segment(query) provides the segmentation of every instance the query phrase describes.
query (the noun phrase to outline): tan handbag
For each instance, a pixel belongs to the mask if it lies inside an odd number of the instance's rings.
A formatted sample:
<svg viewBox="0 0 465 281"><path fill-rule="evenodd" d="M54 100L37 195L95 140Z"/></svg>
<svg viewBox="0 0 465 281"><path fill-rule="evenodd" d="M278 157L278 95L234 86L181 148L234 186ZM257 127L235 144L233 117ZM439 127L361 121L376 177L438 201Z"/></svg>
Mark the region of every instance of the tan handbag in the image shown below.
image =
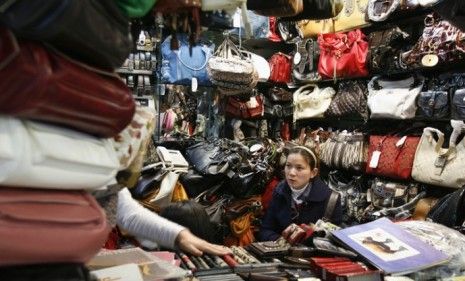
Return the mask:
<svg viewBox="0 0 465 281"><path fill-rule="evenodd" d="M330 33L350 30L368 25L366 18L366 12L368 4L368 0L343 0L343 5L342 9L335 8L341 11L334 17L329 19L319 20L304 20L297 22L297 28L302 38L316 37L320 34Z"/></svg>
<svg viewBox="0 0 465 281"><path fill-rule="evenodd" d="M442 148L444 141L444 134L438 129L428 127L424 129L421 139L416 151L412 172L412 178L417 181L445 187L458 188L465 186L465 138L460 143L456 143L457 137L463 129L455 128L450 139L449 148ZM437 135L438 141L435 140L434 135ZM462 122L463 128L465 127Z"/></svg>

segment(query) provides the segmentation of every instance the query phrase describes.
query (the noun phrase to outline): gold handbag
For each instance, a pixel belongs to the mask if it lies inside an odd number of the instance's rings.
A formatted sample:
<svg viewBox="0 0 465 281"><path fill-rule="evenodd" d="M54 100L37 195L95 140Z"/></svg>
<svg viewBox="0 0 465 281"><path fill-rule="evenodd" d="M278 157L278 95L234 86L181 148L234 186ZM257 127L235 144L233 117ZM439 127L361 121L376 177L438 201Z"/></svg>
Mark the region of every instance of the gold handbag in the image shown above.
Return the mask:
<svg viewBox="0 0 465 281"><path fill-rule="evenodd" d="M366 18L366 12L368 4L368 0L343 0L343 6L340 10L336 5L336 9L341 11L333 18L321 20L302 20L296 23L299 32L303 38L316 37L320 34L331 33L350 30L368 25Z"/></svg>

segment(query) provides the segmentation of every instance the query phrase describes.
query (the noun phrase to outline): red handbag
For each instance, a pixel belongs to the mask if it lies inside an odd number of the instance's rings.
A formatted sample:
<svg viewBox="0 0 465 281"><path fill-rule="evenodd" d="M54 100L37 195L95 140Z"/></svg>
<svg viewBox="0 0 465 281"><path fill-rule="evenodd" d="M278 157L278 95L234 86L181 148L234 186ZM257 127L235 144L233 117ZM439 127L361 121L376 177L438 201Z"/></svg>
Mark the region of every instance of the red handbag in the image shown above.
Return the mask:
<svg viewBox="0 0 465 281"><path fill-rule="evenodd" d="M90 260L100 249L104 244L110 230L104 212L93 197L85 191L67 191L1 187L0 192L0 265L30 264L63 262L68 263L84 263Z"/></svg>
<svg viewBox="0 0 465 281"><path fill-rule="evenodd" d="M241 100L240 98L232 96L228 97L227 103L225 109L225 114L230 117L240 118L243 119L247 119L259 117L263 116L264 110L264 103L263 96L259 95L252 97L248 100Z"/></svg>
<svg viewBox="0 0 465 281"><path fill-rule="evenodd" d="M406 180L410 179L412 170L415 153L421 137L411 136L405 136L401 137L397 136L381 136L371 135L369 140L368 163L366 167L366 173L371 174L388 177L388 178Z"/></svg>
<svg viewBox="0 0 465 281"><path fill-rule="evenodd" d="M279 53L274 54L269 60L270 70L271 68L271 73L269 79L270 81L278 83L287 83L291 82L291 67L292 69L291 57L285 54L279 52Z"/></svg>
<svg viewBox="0 0 465 281"><path fill-rule="evenodd" d="M130 91L117 74L103 71L72 60L56 52L49 52L41 45L32 41L18 42L12 33L4 28L0 28L0 39L2 43L0 47L0 92L0 113L17 117L49 122L69 127L101 137L113 137L125 128L130 122L135 111L135 103Z"/></svg>
<svg viewBox="0 0 465 281"><path fill-rule="evenodd" d="M318 40L320 51L320 56L318 66L318 72L321 76L326 78L347 77L353 77L368 76L368 71L366 61L369 48L366 37L359 29L347 32L320 34Z"/></svg>

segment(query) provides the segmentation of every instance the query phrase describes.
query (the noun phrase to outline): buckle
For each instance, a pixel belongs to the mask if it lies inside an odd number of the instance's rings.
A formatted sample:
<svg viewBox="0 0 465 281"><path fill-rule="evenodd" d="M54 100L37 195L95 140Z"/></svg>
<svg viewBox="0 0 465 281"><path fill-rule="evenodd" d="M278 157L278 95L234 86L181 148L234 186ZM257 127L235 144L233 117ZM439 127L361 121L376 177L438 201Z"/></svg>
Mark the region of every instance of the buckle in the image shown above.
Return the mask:
<svg viewBox="0 0 465 281"><path fill-rule="evenodd" d="M278 104L279 105L274 105L273 108L273 115L276 115L278 117L282 117L283 115L283 110L282 106Z"/></svg>

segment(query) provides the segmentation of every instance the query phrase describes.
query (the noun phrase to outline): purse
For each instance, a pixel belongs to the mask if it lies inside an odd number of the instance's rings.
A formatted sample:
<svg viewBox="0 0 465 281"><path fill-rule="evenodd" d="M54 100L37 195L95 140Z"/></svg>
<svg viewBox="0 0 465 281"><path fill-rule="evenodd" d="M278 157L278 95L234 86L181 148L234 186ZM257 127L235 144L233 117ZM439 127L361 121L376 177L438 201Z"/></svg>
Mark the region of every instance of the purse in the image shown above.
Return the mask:
<svg viewBox="0 0 465 281"><path fill-rule="evenodd" d="M394 136L390 135L382 136L370 135L369 139L368 154L368 164L365 171L366 173L394 179L405 180L409 180L411 177L412 168L416 149L420 140L420 137L412 136Z"/></svg>
<svg viewBox="0 0 465 281"><path fill-rule="evenodd" d="M0 51L0 74L3 78L0 82L0 88L2 92L0 99L0 114L49 122L73 128L88 133L103 137L113 137L127 126L131 120L135 110L134 100L129 90L117 74L90 67L79 62L70 59L59 53L52 51L47 51L43 46L31 41L17 41L12 33L4 28L0 28L0 36L2 43L2 47Z"/></svg>
<svg viewBox="0 0 465 281"><path fill-rule="evenodd" d="M6 117L2 117L0 121L0 184L11 186L27 186L31 188L68 189L97 189L105 186L114 179L120 164L110 140L106 139L100 139L71 130L35 122Z"/></svg>
<svg viewBox="0 0 465 281"><path fill-rule="evenodd" d="M377 77L372 78L368 84L368 106L371 112L371 118L414 119L417 108L416 100L422 89L423 88L424 78L420 76L421 77L411 77L401 80L388 80Z"/></svg>
<svg viewBox="0 0 465 281"><path fill-rule="evenodd" d="M294 122L297 120L309 118L320 118L324 117L324 112L329 108L332 98L335 94L334 88L328 87L321 89L315 84L309 84L300 87L293 95L294 112L293 117Z"/></svg>
<svg viewBox="0 0 465 281"><path fill-rule="evenodd" d="M423 117L435 119L447 118L450 114L449 95L448 91L434 90L428 90L420 93L417 101L418 110L417 111L417 115Z"/></svg>
<svg viewBox="0 0 465 281"><path fill-rule="evenodd" d="M281 103L269 101L271 100L267 98L264 98L264 114L266 117L275 118L284 118L291 117L293 113L293 104L288 102L286 103Z"/></svg>
<svg viewBox="0 0 465 281"><path fill-rule="evenodd" d="M225 109L225 114L230 117L244 119L248 119L255 118L263 116L264 112L264 99L262 95L258 95L251 97L247 100L241 100L240 98L231 96L227 98L227 103Z"/></svg>
<svg viewBox="0 0 465 281"><path fill-rule="evenodd" d="M0 266L10 265L48 263L84 263L90 260L101 248L107 238L110 230L103 211L91 195L83 191L68 191L21 188L11 188L3 185L0 191L0 237Z"/></svg>
<svg viewBox="0 0 465 281"><path fill-rule="evenodd" d="M146 15L152 8L157 1L158 0L117 0L116 2L117 4L121 10L127 17L132 18L140 18Z"/></svg>
<svg viewBox="0 0 465 281"><path fill-rule="evenodd" d="M362 117L364 120L368 120L368 113L367 98L368 92L367 87L363 81L357 81L343 81L339 83L339 88L332 100L327 111L325 112L325 116L337 116L337 117L354 115Z"/></svg>
<svg viewBox="0 0 465 281"><path fill-rule="evenodd" d="M247 9L251 10L260 15L267 16L283 17L288 16L293 16L298 14L303 11L303 0L270 0L266 1L262 0L247 0Z"/></svg>
<svg viewBox="0 0 465 281"><path fill-rule="evenodd" d="M367 160L365 137L362 133L342 131L338 133L333 134L321 147L320 160L327 166L334 169L340 168L349 169L357 171L361 171L365 169L365 165Z"/></svg>
<svg viewBox="0 0 465 281"><path fill-rule="evenodd" d="M293 99L293 93L283 88L282 88L275 86L268 90L268 95L273 102L291 102Z"/></svg>
<svg viewBox="0 0 465 281"><path fill-rule="evenodd" d="M198 85L203 86L208 86L212 84L207 73L206 67L208 62L214 51L214 45L212 44L201 43L194 46L189 46L189 41L186 35L177 34L176 37L180 47L176 50L172 50L171 47L172 35L168 36L163 42L160 47L162 56L161 77L162 83L189 85L192 85L192 80L196 80Z"/></svg>
<svg viewBox="0 0 465 281"><path fill-rule="evenodd" d="M336 12L336 6L333 13L333 4L334 0L303 0L303 10L295 16L289 17L281 17L281 20L290 21L297 21L305 19L310 19L314 20L321 19L327 19L335 16L334 12Z"/></svg>
<svg viewBox="0 0 465 281"><path fill-rule="evenodd" d="M279 52L275 54L269 59L269 63L271 71L270 78L269 76L269 81L271 81L275 83L286 83L284 84L291 82L291 57L288 55Z"/></svg>
<svg viewBox="0 0 465 281"><path fill-rule="evenodd" d="M115 1L111 0L96 1L84 0L61 1L57 0L42 2L33 2L22 0L3 4L0 14L0 21L14 32L18 37L30 40L46 42L74 59L85 62L87 64L107 69L112 69L120 67L128 56L132 46L128 19L118 7Z"/></svg>
<svg viewBox="0 0 465 281"><path fill-rule="evenodd" d="M301 39L296 42L296 51L293 56L292 75L293 79L299 82L314 82L322 79L317 70L320 53L319 47L317 41L310 38L305 39Z"/></svg>
<svg viewBox="0 0 465 281"><path fill-rule="evenodd" d="M464 227L465 217L465 186L440 198L427 214L427 218L432 221L460 231L463 233L465 231Z"/></svg>
<svg viewBox="0 0 465 281"><path fill-rule="evenodd" d="M450 188L462 188L465 184L465 174L459 171L464 171L465 155L465 138L459 143L456 142L458 136L464 129L465 125L462 124L462 128L454 128L449 144L449 148L442 148L444 141L444 134L439 130L431 127L425 128L416 151L412 171L412 178L417 181Z"/></svg>
<svg viewBox="0 0 465 281"><path fill-rule="evenodd" d="M456 90L453 94L452 101L452 118L455 119L461 120L465 120L465 88L464 88Z"/></svg>
<svg viewBox="0 0 465 281"><path fill-rule="evenodd" d="M363 77L368 75L368 70L366 65L366 61L368 52L368 43L365 36L360 29L348 32L349 33L320 34L318 37L318 42L320 50L320 55L318 65L318 73L325 78L348 77Z"/></svg>

